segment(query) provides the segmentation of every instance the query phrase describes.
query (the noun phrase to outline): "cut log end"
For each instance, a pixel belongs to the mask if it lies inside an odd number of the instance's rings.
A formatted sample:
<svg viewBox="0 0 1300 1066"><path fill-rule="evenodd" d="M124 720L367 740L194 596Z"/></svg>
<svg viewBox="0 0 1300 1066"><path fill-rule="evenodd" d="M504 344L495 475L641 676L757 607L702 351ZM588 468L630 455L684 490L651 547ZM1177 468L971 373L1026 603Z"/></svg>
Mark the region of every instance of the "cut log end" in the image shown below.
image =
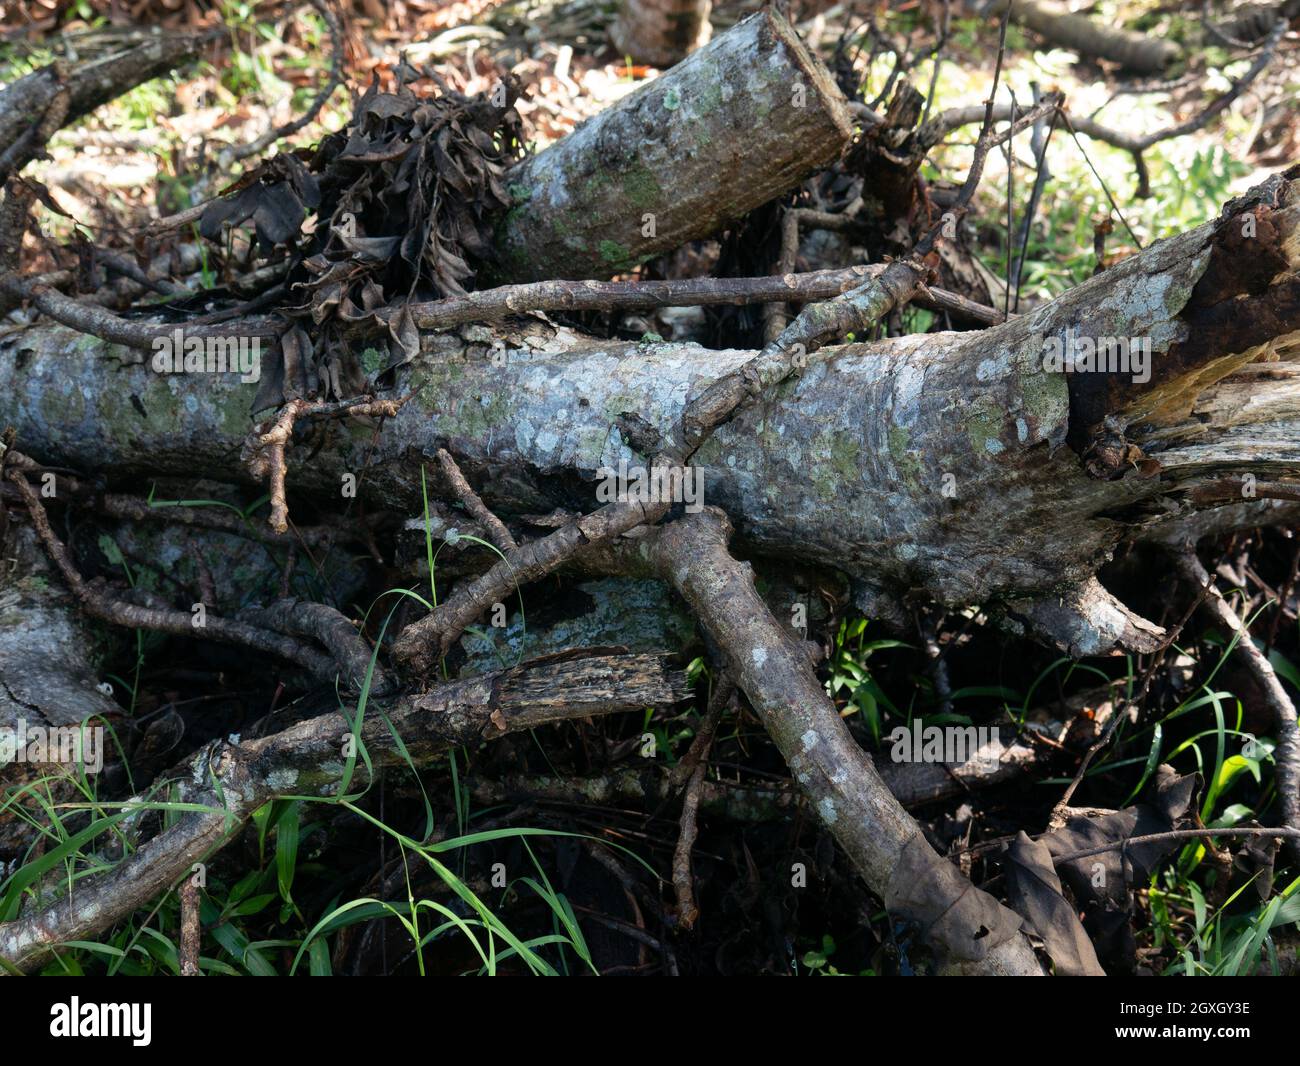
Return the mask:
<svg viewBox="0 0 1300 1066"><path fill-rule="evenodd" d="M669 71L585 123L570 136L516 166L505 178L515 204L498 227L497 281L532 281L550 278L607 278L694 239L702 238L784 192L836 157L852 139L853 127L845 99L828 70L809 52L787 21L765 8L715 39Z"/></svg>

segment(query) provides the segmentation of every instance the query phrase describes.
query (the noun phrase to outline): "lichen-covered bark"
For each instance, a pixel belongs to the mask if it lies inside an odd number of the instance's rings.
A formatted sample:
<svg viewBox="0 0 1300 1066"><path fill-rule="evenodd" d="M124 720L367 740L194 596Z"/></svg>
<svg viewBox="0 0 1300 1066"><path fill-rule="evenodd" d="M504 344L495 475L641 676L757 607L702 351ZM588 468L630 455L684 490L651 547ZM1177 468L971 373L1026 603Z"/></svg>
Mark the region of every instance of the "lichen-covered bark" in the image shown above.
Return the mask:
<svg viewBox="0 0 1300 1066"><path fill-rule="evenodd" d="M1300 368L1293 362L1300 307L1270 319L1272 337L1242 331L1242 347L1220 332L1220 345L1166 373L1164 356L1190 340L1198 307L1193 298L1226 223L1212 223L1159 243L1029 314L979 333L934 334L840 347L721 427L696 456L706 501L732 516L745 550L835 567L856 579L860 605L881 614L918 594L955 604L1050 597L1084 586L1120 540L1212 505L1196 497L1207 479L1295 476L1300 470ZM383 430L371 454L372 426L338 425L310 463L291 468L289 489L340 501L340 474L369 465L361 489L392 505L419 508L420 462L447 444L489 505L506 514L595 508L593 476L600 467L645 463L622 439L615 420L627 410L667 433L689 399L754 354L681 345L595 342L538 325L495 334L480 327L426 337L422 356L401 371L398 387L419 392ZM0 422L16 425L19 448L46 461L88 470L243 476L237 457L255 387L219 376L156 376L142 364L143 355L55 329L34 329L0 338ZM1152 347L1152 388L1116 390L1101 425L1142 456L1098 477L1066 443L1077 411L1071 380L1043 368L1044 341L1068 335L1149 337ZM1294 233L1293 181L1272 211L1273 252L1300 264ZM1231 298L1244 321L1277 285ZM505 358L493 358L489 345L502 340Z"/></svg>
<svg viewBox="0 0 1300 1066"><path fill-rule="evenodd" d="M654 547L657 560L719 647L739 688L743 690L822 822L836 838L863 877L895 915L917 923L943 971L1009 975L1036 975L1042 972L1030 946L1020 934L1020 920L975 887L933 851L918 826L884 784L866 752L855 742L825 691L801 642L779 624L758 596L749 564L739 563L728 554L729 523L715 508L665 526Z"/></svg>
<svg viewBox="0 0 1300 1066"><path fill-rule="evenodd" d="M838 155L852 137L852 123L842 94L823 65L810 54L786 21L768 7L731 28L667 73L587 121L567 137L516 167L506 177L515 204L498 227L499 278L510 281L607 277L713 231L788 190Z"/></svg>

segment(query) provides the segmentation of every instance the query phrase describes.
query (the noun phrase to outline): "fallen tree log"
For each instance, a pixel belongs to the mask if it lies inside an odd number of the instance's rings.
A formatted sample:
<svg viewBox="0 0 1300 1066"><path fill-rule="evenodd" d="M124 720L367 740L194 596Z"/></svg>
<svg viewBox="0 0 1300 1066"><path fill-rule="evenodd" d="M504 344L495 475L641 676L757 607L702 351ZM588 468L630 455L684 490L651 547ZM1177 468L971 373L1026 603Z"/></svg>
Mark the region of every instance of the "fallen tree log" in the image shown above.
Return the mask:
<svg viewBox="0 0 1300 1066"><path fill-rule="evenodd" d="M786 191L837 156L853 135L845 98L822 63L809 52L787 21L769 7L740 22L668 72L589 120L564 139L513 168L505 180L515 204L498 226L499 277L506 281L607 277L718 229Z"/></svg>
<svg viewBox="0 0 1300 1066"><path fill-rule="evenodd" d="M1094 583L1094 573L1122 540L1230 501L1203 499L1204 486L1295 478L1300 471L1300 366L1293 361L1300 322L1296 182L1280 178L1226 209L1223 218L1153 246L1028 315L979 333L934 334L843 346L722 427L694 458L706 500L732 515L745 550L832 567L855 578L858 606L888 619L918 596L953 604L1003 601L1074 654L1099 653L1154 637L1140 626L1116 623L1118 604ZM631 410L660 432L669 432L687 400L752 355L683 345L596 342L534 323L494 334L480 327L426 337L422 355L399 372L398 390L417 393L370 446L372 431L332 435L309 463L291 466L289 489L338 498L341 475L364 471L363 492L413 511L420 500L420 460L448 445L489 504L506 514L592 507L591 480L598 470L645 462L618 434L618 416ZM238 457L255 388L232 375L156 375L139 353L43 326L0 337L0 423L15 425L20 449L48 463L122 475L180 473L245 479ZM1149 345L1149 374L1054 372L1044 367L1045 348L1069 340L1130 338ZM1026 599L1059 605L1050 619L1024 608Z"/></svg>
<svg viewBox="0 0 1300 1066"><path fill-rule="evenodd" d="M279 796L329 797L338 795L340 782L364 787L371 767L422 763L445 749L559 721L675 704L688 694L684 673L657 656L604 655L523 664L512 670L443 686L396 701L354 725L356 709L316 717L267 737L236 744L217 741L204 748L184 770L178 785L181 801L211 809L187 813L102 873L74 881L70 890L56 888L56 897L11 921L0 923L0 973L15 969L26 973L40 966L60 944L106 928L191 873L191 867L234 839L253 810ZM120 813L138 817L149 810L149 799L140 797L124 805ZM355 754L364 749L370 761L347 756L347 743L355 734Z"/></svg>
<svg viewBox="0 0 1300 1066"><path fill-rule="evenodd" d="M1178 58L1180 50L1174 42L1108 25L1088 17L1071 13L1066 7L1038 0L995 0L989 11L1000 15L1011 5L1011 20L1032 30L1054 45L1076 51L1082 55L1110 60L1135 73L1160 74Z"/></svg>
<svg viewBox="0 0 1300 1066"><path fill-rule="evenodd" d="M134 87L170 71L225 34L224 27L191 34L165 33L157 27L149 31L137 31L109 38L112 44L102 55L76 62L63 59L14 81L0 91L0 182L10 173L18 171L36 153L44 149L45 140L58 126L73 122ZM42 130L51 107L59 107L49 129Z"/></svg>

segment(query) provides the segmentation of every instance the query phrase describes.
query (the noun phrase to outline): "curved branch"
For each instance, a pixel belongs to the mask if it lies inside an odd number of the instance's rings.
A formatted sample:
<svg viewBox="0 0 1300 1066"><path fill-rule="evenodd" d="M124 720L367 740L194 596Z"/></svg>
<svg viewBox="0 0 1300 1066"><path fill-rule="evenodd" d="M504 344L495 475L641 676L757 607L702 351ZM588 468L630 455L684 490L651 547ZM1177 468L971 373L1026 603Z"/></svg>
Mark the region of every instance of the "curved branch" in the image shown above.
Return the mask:
<svg viewBox="0 0 1300 1066"><path fill-rule="evenodd" d="M756 591L751 568L728 554L730 524L723 512L710 508L670 524L660 531L653 550L665 574L687 601L726 658L730 671L786 760L826 828L835 836L872 890L883 897L893 913L918 923L945 971L1038 976L1042 970L1027 940L1020 933L1020 919L975 887L929 847L920 828L888 790L866 753L855 743L819 680L803 644L778 624Z"/></svg>

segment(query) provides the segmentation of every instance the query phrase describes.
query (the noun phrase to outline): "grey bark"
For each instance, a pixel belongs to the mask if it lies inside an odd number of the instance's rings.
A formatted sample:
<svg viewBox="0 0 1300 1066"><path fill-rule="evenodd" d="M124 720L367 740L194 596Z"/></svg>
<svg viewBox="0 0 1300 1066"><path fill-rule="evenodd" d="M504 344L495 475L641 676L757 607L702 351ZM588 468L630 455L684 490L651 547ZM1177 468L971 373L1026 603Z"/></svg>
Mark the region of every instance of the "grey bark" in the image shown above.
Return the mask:
<svg viewBox="0 0 1300 1066"><path fill-rule="evenodd" d="M1062 646L1102 651L1135 627L1112 625L1117 604L1088 585L1119 542L1212 508L1194 495L1205 480L1294 477L1300 470L1300 367L1294 360L1300 320L1292 263L1299 261L1293 183L1282 183L1284 204L1265 216L1252 260L1280 259L1276 277L1228 300L1206 304L1205 292L1219 289L1224 240L1243 225L1244 211L1159 243L1029 314L979 333L934 334L843 346L721 428L696 456L706 500L732 515L745 550L835 568L855 579L859 605L885 618L914 595L954 604L1005 601L1036 625L1024 601L1079 599L1054 637ZM425 352L403 372L398 388L420 390L382 432L361 486L378 501L418 509L420 459L447 445L490 505L506 515L574 507L573 487L605 467L644 462L620 437L615 419L630 410L666 434L689 399L753 355L689 345L601 343L536 324L494 333L480 327L426 338ZM255 387L215 374L160 377L144 366L142 354L52 328L33 328L0 338L0 422L18 428L18 447L45 461L87 470L245 477L237 459ZM1043 340L1067 335L1150 338L1153 382L1140 390L1119 375L1055 374L1042 367ZM1095 420L1094 384L1115 391L1109 422L1160 469L1128 464L1107 477L1088 472L1066 440L1072 426ZM370 434L337 434L308 464L291 468L289 489L339 500L340 475L364 469ZM505 346L504 359L489 356L496 340Z"/></svg>
<svg viewBox="0 0 1300 1066"><path fill-rule="evenodd" d="M1084 55L1111 60L1136 73L1160 74L1179 56L1180 50L1175 43L1161 38L1107 25L1088 17L1071 13L1063 6L1038 0L1015 0L1011 17L1013 21L1029 28L1053 44L1076 51ZM1008 6L1007 0L995 0L991 10L1000 16Z"/></svg>
<svg viewBox="0 0 1300 1066"><path fill-rule="evenodd" d="M824 824L840 844L872 890L882 897L893 914L918 923L943 972L1038 976L1043 972L1027 940L1020 933L1020 920L972 884L930 848L920 828L884 784L869 757L854 740L820 682L805 648L778 624L757 594L750 565L736 562L727 552L730 524L719 510L709 509L664 527L653 550L663 569L725 655L731 676L743 691Z"/></svg>
<svg viewBox="0 0 1300 1066"><path fill-rule="evenodd" d="M97 686L106 682L99 670L103 659L112 649L112 638L87 619L54 570L29 527L11 527L0 562L0 737L32 736L37 728L115 725L121 719L121 708ZM76 790L67 774L76 768L54 763L30 763L24 759L6 763L7 755L0 755L0 802L10 797L22 808L36 805L17 799L19 790L38 779L45 779L56 801L73 799ZM13 808L0 812L0 856L17 855L33 837L29 824ZM106 762L117 762L112 747L103 752Z"/></svg>
<svg viewBox="0 0 1300 1066"><path fill-rule="evenodd" d="M254 809L279 796L335 796L346 767L342 746L352 730L339 712L314 718L267 737L236 744L214 742L193 758L178 785L181 801L209 806L211 811L185 813L175 825L154 836L106 872L60 887L60 899L0 926L1 975L10 967L27 973L39 967L60 944L102 931L172 886L197 863L232 840ZM446 749L565 719L622 712L677 703L687 695L686 676L659 657L609 655L559 662L525 664L516 669L450 684L396 701L384 708L388 720L369 712L361 728L361 738L375 766L403 764L408 756L418 764ZM365 763L357 758L355 785L367 782Z"/></svg>
<svg viewBox="0 0 1300 1066"><path fill-rule="evenodd" d="M671 70L587 121L567 137L511 170L506 179L515 203L498 228L501 281L607 277L712 232L784 192L836 157L851 139L853 127L844 98L823 64L808 51L789 24L768 7L744 20Z"/></svg>
<svg viewBox="0 0 1300 1066"><path fill-rule="evenodd" d="M100 55L79 60L65 59L18 79L0 91L0 165L16 170L45 145L33 142L25 147L19 142L30 137L61 90L68 91L67 109L59 124L73 122L131 88L168 72L199 52L203 45L219 38L222 30L193 34L167 33L156 27L151 31L135 31L116 40L110 38L110 46Z"/></svg>

